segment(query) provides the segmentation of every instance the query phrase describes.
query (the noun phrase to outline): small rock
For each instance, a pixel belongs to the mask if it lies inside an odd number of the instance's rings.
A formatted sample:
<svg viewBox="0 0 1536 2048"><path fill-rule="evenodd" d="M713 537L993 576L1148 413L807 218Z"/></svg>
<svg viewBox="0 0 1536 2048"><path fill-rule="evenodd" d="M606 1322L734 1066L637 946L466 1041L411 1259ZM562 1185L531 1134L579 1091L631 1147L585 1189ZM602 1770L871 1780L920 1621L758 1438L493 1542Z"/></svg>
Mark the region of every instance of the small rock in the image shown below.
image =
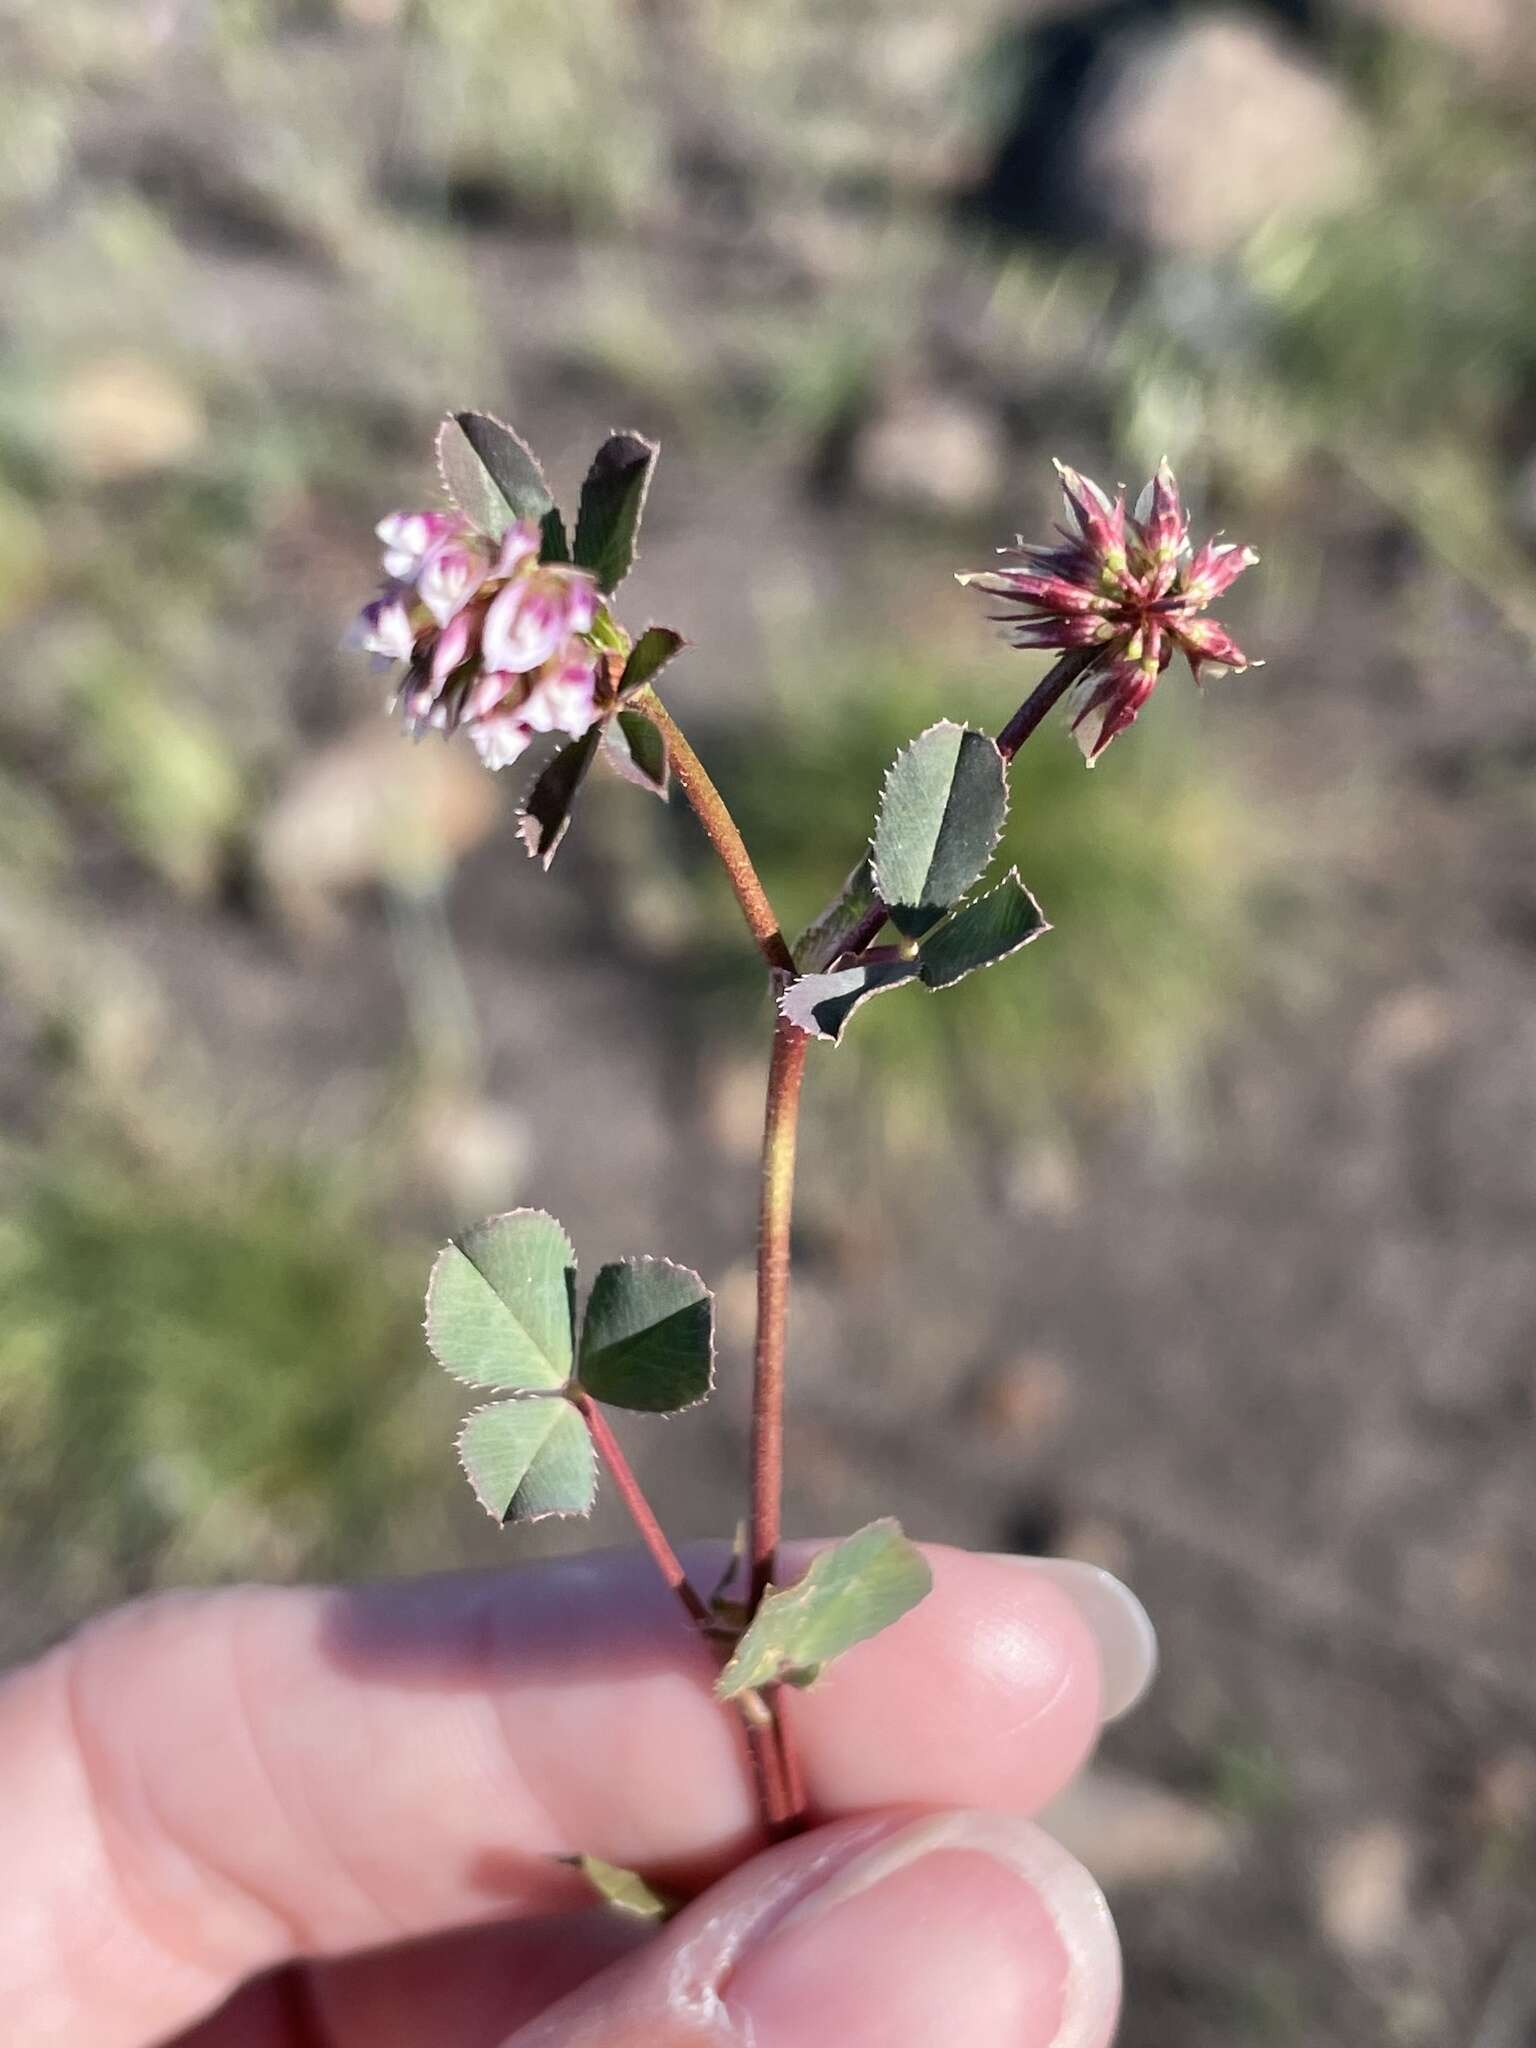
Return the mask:
<svg viewBox="0 0 1536 2048"><path fill-rule="evenodd" d="M627 934L637 947L657 960L665 960L683 952L698 935L701 915L694 898L669 876L650 876L631 870L631 886L622 891L613 906Z"/></svg>
<svg viewBox="0 0 1536 2048"><path fill-rule="evenodd" d="M1029 1353L988 1373L977 1391L976 1418L989 1435L998 1435L1035 1447L1060 1433L1072 1405L1072 1381L1061 1361L1049 1353Z"/></svg>
<svg viewBox="0 0 1536 2048"><path fill-rule="evenodd" d="M1064 1220L1074 1216L1082 1207L1083 1195L1082 1177L1075 1152L1069 1147L1045 1141L1018 1152L1008 1173L1007 1196L1010 1207L1018 1214Z"/></svg>
<svg viewBox="0 0 1536 2048"><path fill-rule="evenodd" d="M424 1099L416 1118L416 1152L419 1163L458 1214L506 1210L514 1205L531 1149L528 1120L510 1104L479 1098L431 1094Z"/></svg>
<svg viewBox="0 0 1536 2048"><path fill-rule="evenodd" d="M197 451L206 436L206 420L198 397L172 373L148 358L120 355L88 364L67 380L58 394L59 439L76 470L97 481L113 481L173 467Z"/></svg>
<svg viewBox="0 0 1536 2048"><path fill-rule="evenodd" d="M1086 1515L1068 1519L1056 1530L1053 1548L1056 1555L1097 1566L1116 1577L1127 1580L1133 1576L1131 1547L1124 1534L1116 1525L1101 1517Z"/></svg>
<svg viewBox="0 0 1536 2048"><path fill-rule="evenodd" d="M957 397L927 390L893 397L862 431L854 455L854 485L870 501L915 514L935 513L951 518L986 512L999 500L1005 476L999 426L988 412Z"/></svg>
<svg viewBox="0 0 1536 2048"><path fill-rule="evenodd" d="M1325 1932L1336 1949L1353 1959L1364 1960L1392 1949L1407 1930L1414 1856L1406 1833L1396 1824L1384 1821L1368 1824L1339 1839L1326 1851L1318 1878L1318 1914Z"/></svg>
<svg viewBox="0 0 1536 2048"><path fill-rule="evenodd" d="M1231 1821L1150 1781L1099 1768L1083 1775L1040 1815L1040 1824L1078 1858L1107 1889L1195 1878L1231 1862L1239 1834Z"/></svg>
<svg viewBox="0 0 1536 2048"><path fill-rule="evenodd" d="M413 890L436 886L456 861L487 837L502 814L502 798L494 781L466 750L427 740L413 745L403 740L392 722L380 715L301 759L257 829L254 859L263 882L293 928L319 938L338 924L337 898L355 888L386 883Z"/></svg>
<svg viewBox="0 0 1536 2048"><path fill-rule="evenodd" d="M1409 986L1383 999L1372 1011L1363 1036L1362 1049L1365 1062L1371 1067L1397 1069L1414 1067L1438 1056L1455 1041L1457 1021L1455 1006L1445 992L1430 986Z"/></svg>
<svg viewBox="0 0 1536 2048"><path fill-rule="evenodd" d="M1516 1597L1517 1578L1514 1562L1505 1548L1495 1542L1479 1541L1474 1539L1461 1546L1451 1559L1451 1584L1456 1604L1461 1613L1474 1620L1494 1620L1508 1610L1508 1603Z"/></svg>
<svg viewBox="0 0 1536 2048"><path fill-rule="evenodd" d="M1332 82L1297 58L1273 33L1250 20L1231 14L1125 40L1101 58L1083 122L1082 177L1112 227L1150 249L1184 257L1213 258L1230 251L1274 215L1303 219L1357 202L1366 179L1366 147L1360 123Z"/></svg>
<svg viewBox="0 0 1536 2048"><path fill-rule="evenodd" d="M1508 1751L1493 1759L1480 1773L1475 1786L1475 1801L1478 1814L1484 1825L1500 1832L1524 1831L1536 1824L1536 1752L1524 1747Z"/></svg>

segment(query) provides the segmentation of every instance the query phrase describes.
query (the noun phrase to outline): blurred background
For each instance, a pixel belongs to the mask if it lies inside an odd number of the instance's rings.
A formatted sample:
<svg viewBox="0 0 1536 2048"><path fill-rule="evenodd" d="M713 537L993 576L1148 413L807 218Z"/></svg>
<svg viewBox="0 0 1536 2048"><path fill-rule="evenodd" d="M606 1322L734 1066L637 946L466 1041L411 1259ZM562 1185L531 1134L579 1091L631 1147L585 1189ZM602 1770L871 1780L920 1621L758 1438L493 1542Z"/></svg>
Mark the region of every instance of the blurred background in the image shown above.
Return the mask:
<svg viewBox="0 0 1536 2048"><path fill-rule="evenodd" d="M516 772L493 781L464 750L401 745L340 630L375 578L374 519L431 497L431 432L447 405L486 405L522 427L567 498L610 425L660 434L665 451L624 616L688 633L668 694L734 802L787 923L810 916L848 868L895 746L943 712L998 727L1034 679L949 578L1054 517L1050 455L1134 487L1167 450L1196 512L1265 556L1220 612L1265 670L1194 693L1178 673L1090 779L1058 726L1020 758L1009 847L1057 928L1024 958L942 998L894 996L812 1060L793 1331L793 1525L830 1534L893 1508L922 1536L1099 1559L1140 1588L1163 1631L1163 1677L1059 1823L1108 1884L1129 1951L1128 2045L1526 2043L1536 1994L1536 1606L1531 1602L1536 1180L1536 67L1529 0L947 0L580 0L2 0L0 261L0 1654L22 1656L101 1604L147 1587L249 1574L374 1573L528 1554L478 1515L448 1450L462 1403L424 1356L419 1301L429 1255L454 1224L526 1201L560 1214L587 1262L648 1250L696 1263L721 1291L725 1385L707 1413L626 1433L677 1535L722 1531L739 1514L764 1005L749 951L686 816L603 781L548 879L515 841Z"/></svg>

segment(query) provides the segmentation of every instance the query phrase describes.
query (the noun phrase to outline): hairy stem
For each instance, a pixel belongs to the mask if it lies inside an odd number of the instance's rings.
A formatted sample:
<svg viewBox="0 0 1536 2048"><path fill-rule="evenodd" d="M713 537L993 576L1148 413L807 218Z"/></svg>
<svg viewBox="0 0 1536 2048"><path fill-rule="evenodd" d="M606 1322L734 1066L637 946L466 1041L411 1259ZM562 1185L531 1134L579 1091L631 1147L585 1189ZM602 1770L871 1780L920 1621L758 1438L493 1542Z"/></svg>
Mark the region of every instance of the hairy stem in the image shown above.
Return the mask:
<svg viewBox="0 0 1536 2048"><path fill-rule="evenodd" d="M752 936L770 969L793 974L795 964L774 912L739 831L717 787L685 736L649 685L636 693L631 703L655 723L664 737L673 771L686 798L724 867Z"/></svg>
<svg viewBox="0 0 1536 2048"><path fill-rule="evenodd" d="M693 1623L709 1631L714 1620L705 1601L690 1581L681 1562L662 1529L604 1413L588 1392L578 1390L571 1397L585 1421L596 1449L633 1520L648 1553Z"/></svg>
<svg viewBox="0 0 1536 2048"><path fill-rule="evenodd" d="M693 1624L711 1639L716 1639L715 1616L690 1580L663 1530L602 1409L586 1391L578 1390L570 1397L584 1418L596 1450L635 1524L647 1552ZM743 1713L743 1730L765 1831L773 1838L782 1838L796 1829L805 1804L798 1760L788 1745L776 1703L768 1702L767 1720L755 1720Z"/></svg>
<svg viewBox="0 0 1536 2048"><path fill-rule="evenodd" d="M1063 654L997 737L997 745L1005 761L1010 761L1072 684L1099 655L1098 648L1070 650Z"/></svg>
<svg viewBox="0 0 1536 2048"><path fill-rule="evenodd" d="M789 1238L797 1112L808 1038L781 1019L776 1019L769 1075L758 1255L758 1328L754 1363L749 1611L754 1612L773 1573L780 1531L783 1454L784 1349L789 1281ZM741 835L719 791L688 740L652 688L646 686L630 701L660 729L679 785L724 868L755 943L775 978L795 973L795 962ZM799 1761L775 1688L762 1695L763 1717L746 1719L746 1736L765 1826L774 1837L792 1833L804 1822L805 1798ZM632 1479L627 1492L618 1467L613 1467L616 1481L653 1556L686 1603L679 1565ZM595 1439L605 1458L612 1440L606 1431Z"/></svg>
<svg viewBox="0 0 1536 2048"><path fill-rule="evenodd" d="M762 1156L757 1275L757 1313L752 1420L752 1502L750 1528L750 1596L754 1609L773 1577L781 1527L785 1354L790 1268L790 1238L799 1104L809 1037L780 1016L775 1024L769 1071Z"/></svg>
<svg viewBox="0 0 1536 2048"><path fill-rule="evenodd" d="M790 1242L799 1108L809 1037L780 1016L775 1022L769 1070L762 1154L757 1269L757 1328L754 1355L751 1451L751 1509L749 1531L749 1604L754 1613L775 1576L782 1518L786 1338L790 1276ZM782 1688L770 1687L762 1695L770 1725L758 1732L766 1755L759 1777L775 1804L767 1816L777 1834L792 1833L805 1822L805 1793L797 1750L785 1714Z"/></svg>

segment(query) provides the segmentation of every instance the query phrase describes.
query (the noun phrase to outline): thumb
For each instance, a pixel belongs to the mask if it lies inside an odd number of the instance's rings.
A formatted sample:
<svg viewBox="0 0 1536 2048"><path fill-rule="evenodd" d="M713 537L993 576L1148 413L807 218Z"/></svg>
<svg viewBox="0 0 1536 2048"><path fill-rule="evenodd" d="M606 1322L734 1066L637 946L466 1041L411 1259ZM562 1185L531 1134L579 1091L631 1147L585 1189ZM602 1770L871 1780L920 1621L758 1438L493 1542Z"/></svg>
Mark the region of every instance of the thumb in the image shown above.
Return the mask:
<svg viewBox="0 0 1536 2048"><path fill-rule="evenodd" d="M506 2048L928 2048L963 2041L967 2048L1105 2048L1113 2033L1119 1997L1119 1954L1106 1906L1093 1880L1052 1838L1030 1823L997 1815L960 1812L846 1822L794 1840L755 1859L691 1905L638 1955L606 1971L515 2036Z"/></svg>

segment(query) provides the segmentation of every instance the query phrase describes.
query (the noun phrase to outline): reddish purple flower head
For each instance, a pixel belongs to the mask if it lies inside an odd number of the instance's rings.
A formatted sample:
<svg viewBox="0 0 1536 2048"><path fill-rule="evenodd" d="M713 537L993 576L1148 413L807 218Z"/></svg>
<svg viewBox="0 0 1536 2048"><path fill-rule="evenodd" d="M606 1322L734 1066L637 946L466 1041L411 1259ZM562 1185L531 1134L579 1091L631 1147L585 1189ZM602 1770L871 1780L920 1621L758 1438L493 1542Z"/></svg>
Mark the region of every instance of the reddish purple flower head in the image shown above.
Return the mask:
<svg viewBox="0 0 1536 2048"><path fill-rule="evenodd" d="M393 514L378 525L386 583L355 621L348 640L386 664L407 663L396 701L409 733L466 730L485 764L496 770L518 759L539 732L559 730L580 738L597 719L601 656L588 639L600 603L594 577L567 565L541 563L539 529L527 521L511 525L499 541L478 532L456 511Z"/></svg>
<svg viewBox="0 0 1536 2048"><path fill-rule="evenodd" d="M998 550L1007 565L993 571L962 574L956 580L1003 599L1011 609L996 615L1015 647L1091 650L1091 657L1065 697L1072 730L1090 766L1114 737L1133 723L1176 650L1183 651L1198 685L1205 669L1215 674L1254 666L1218 622L1199 615L1259 558L1252 549L1214 540L1192 553L1176 482L1165 459L1129 516L1123 495L1112 501L1097 484L1058 463L1069 521L1058 544Z"/></svg>

